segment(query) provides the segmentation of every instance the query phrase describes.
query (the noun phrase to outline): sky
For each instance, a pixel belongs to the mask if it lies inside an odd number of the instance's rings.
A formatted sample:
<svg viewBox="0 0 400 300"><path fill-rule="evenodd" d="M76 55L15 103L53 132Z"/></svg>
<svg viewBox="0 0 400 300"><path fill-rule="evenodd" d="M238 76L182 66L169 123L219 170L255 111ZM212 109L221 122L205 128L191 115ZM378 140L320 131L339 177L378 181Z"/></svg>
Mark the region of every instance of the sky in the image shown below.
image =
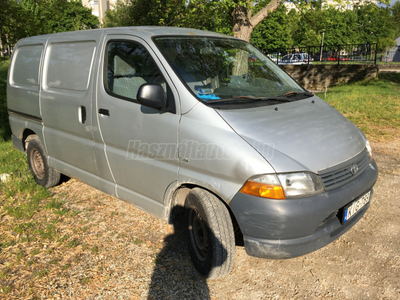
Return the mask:
<svg viewBox="0 0 400 300"><path fill-rule="evenodd" d="M396 1L397 0L390 0L390 6L392 6ZM378 1L378 5L380 6L384 6L386 5L379 4L379 0Z"/></svg>

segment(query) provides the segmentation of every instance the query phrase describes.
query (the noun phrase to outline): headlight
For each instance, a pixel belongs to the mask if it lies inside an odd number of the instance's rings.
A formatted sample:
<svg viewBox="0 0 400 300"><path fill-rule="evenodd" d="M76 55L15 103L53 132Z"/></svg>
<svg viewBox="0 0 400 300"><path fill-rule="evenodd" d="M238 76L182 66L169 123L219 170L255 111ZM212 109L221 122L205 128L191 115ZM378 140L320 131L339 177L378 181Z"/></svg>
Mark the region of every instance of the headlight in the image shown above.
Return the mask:
<svg viewBox="0 0 400 300"><path fill-rule="evenodd" d="M369 157L369 161L373 160L372 159L372 149L370 145L368 140L366 140L366 148L368 152Z"/></svg>
<svg viewBox="0 0 400 300"><path fill-rule="evenodd" d="M299 173L277 174L279 175L271 174L258 176L250 178L239 192L259 197L281 200L289 198L299 198L319 193L323 191L323 186L321 181L318 176L312 173L301 172Z"/></svg>
<svg viewBox="0 0 400 300"><path fill-rule="evenodd" d="M278 177L285 191L285 193L288 198L309 196L310 195L322 192L323 188L322 182L318 176L312 173L290 173L288 174L279 174Z"/></svg>

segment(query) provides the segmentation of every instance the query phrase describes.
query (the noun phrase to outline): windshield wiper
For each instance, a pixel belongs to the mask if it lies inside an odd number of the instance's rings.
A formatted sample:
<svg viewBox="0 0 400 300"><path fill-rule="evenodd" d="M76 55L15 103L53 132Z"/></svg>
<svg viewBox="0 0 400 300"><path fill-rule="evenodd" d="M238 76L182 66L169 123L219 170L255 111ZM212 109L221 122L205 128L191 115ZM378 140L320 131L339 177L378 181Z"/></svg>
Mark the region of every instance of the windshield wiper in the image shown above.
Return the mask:
<svg viewBox="0 0 400 300"><path fill-rule="evenodd" d="M286 97L279 96L273 97L262 97L244 96L237 96L235 97L226 99L222 99L212 100L206 102L207 104L222 103L227 103L232 102L236 103L241 102L250 102L269 101L287 102L291 102L293 100L291 100Z"/></svg>
<svg viewBox="0 0 400 300"><path fill-rule="evenodd" d="M314 96L314 94L310 92L306 91L302 92L295 91L291 91L291 92L286 93L283 95L280 96L284 96L288 97L302 95L309 97L310 97Z"/></svg>

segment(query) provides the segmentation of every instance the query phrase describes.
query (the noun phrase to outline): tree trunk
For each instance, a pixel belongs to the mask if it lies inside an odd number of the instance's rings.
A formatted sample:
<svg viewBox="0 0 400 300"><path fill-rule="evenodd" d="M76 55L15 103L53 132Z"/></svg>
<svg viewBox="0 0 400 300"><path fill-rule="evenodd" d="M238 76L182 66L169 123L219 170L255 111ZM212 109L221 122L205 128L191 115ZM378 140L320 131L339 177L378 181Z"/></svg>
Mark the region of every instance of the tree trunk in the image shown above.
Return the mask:
<svg viewBox="0 0 400 300"><path fill-rule="evenodd" d="M238 4L235 8L233 12L233 17L234 23L233 30L234 36L245 41L249 42L254 28L257 25L272 12L276 10L281 4L283 0L271 0L271 2L263 8L257 13L253 17L253 9L255 1L248 1L246 6ZM247 52L243 51L239 51L236 55L236 61L235 66L233 70L233 75L242 76L248 73L248 58Z"/></svg>
<svg viewBox="0 0 400 300"><path fill-rule="evenodd" d="M264 7L253 16L253 9L255 1L248 1L248 4L246 6L242 5L237 5L233 12L233 22L234 20L233 32L235 37L242 39L248 42L250 41L250 38L254 28L264 19L271 13L274 11L282 4L283 0L272 0L269 4Z"/></svg>

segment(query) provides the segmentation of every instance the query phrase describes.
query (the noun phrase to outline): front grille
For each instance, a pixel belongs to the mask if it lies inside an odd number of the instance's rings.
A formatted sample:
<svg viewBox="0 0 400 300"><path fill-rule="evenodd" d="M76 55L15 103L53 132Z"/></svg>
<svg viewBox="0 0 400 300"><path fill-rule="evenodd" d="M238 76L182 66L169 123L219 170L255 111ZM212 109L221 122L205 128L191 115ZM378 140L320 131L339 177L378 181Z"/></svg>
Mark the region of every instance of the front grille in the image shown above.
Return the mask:
<svg viewBox="0 0 400 300"><path fill-rule="evenodd" d="M369 163L369 157L366 149L355 157L343 163L333 167L324 170L319 172L320 177L323 183L325 190L331 190L339 187L353 180L359 176L367 167ZM354 171L357 169L356 173Z"/></svg>

